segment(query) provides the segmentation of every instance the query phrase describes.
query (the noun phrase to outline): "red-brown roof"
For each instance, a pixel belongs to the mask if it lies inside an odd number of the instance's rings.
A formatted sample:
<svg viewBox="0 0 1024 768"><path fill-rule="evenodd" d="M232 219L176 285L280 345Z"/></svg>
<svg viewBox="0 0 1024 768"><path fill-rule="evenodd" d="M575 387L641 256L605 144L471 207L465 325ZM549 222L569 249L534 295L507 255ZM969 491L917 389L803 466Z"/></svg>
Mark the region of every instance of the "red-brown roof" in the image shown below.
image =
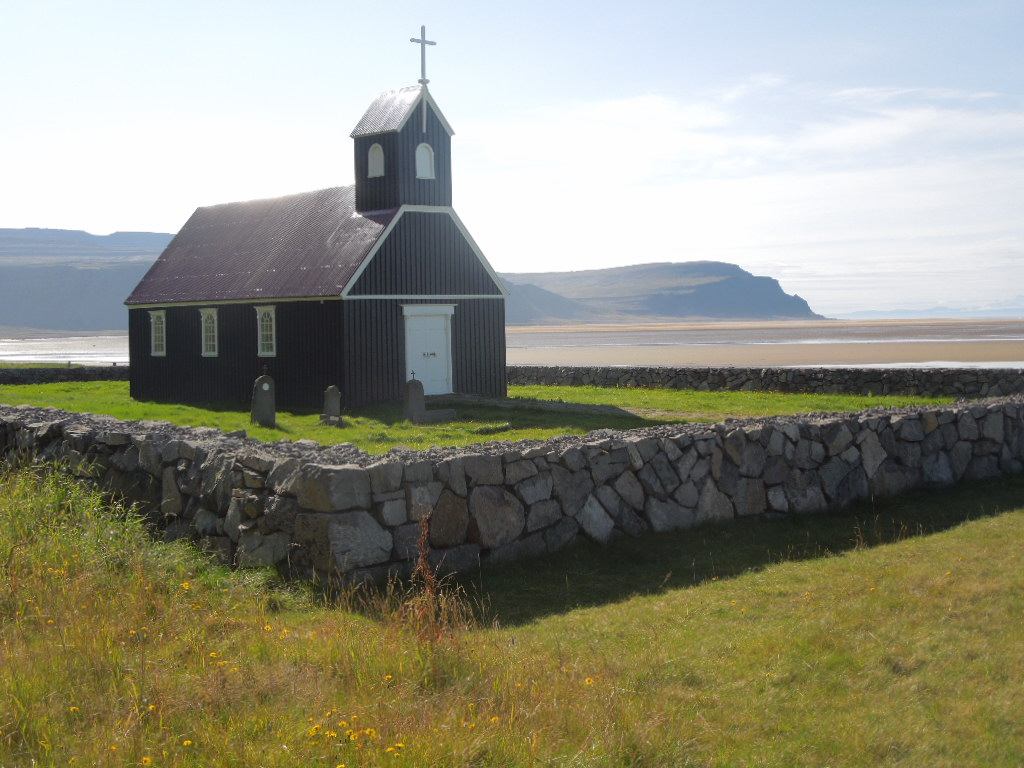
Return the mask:
<svg viewBox="0 0 1024 768"><path fill-rule="evenodd" d="M362 215L355 212L354 186L332 188L282 197L198 208L126 300L127 305L339 296L398 209Z"/></svg>

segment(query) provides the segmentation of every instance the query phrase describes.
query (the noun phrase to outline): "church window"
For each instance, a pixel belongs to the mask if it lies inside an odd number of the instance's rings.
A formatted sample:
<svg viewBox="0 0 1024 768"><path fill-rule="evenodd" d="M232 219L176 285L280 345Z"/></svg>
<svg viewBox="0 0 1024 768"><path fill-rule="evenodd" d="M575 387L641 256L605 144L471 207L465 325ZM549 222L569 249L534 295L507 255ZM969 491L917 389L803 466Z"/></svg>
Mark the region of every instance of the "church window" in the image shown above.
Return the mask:
<svg viewBox="0 0 1024 768"><path fill-rule="evenodd" d="M218 320L217 309L213 308L199 309L201 317L201 353L203 357L216 357L218 354Z"/></svg>
<svg viewBox="0 0 1024 768"><path fill-rule="evenodd" d="M384 177L385 173L385 161L383 149L379 143L375 143L369 148L368 157L368 178Z"/></svg>
<svg viewBox="0 0 1024 768"><path fill-rule="evenodd" d="M258 357L276 357L276 319L274 306L256 306L258 333Z"/></svg>
<svg viewBox="0 0 1024 768"><path fill-rule="evenodd" d="M420 179L435 179L434 166L434 154L432 149L428 143L420 143L416 149L415 157L416 177Z"/></svg>
<svg viewBox="0 0 1024 768"><path fill-rule="evenodd" d="M166 310L149 311L150 325L151 356L166 356Z"/></svg>

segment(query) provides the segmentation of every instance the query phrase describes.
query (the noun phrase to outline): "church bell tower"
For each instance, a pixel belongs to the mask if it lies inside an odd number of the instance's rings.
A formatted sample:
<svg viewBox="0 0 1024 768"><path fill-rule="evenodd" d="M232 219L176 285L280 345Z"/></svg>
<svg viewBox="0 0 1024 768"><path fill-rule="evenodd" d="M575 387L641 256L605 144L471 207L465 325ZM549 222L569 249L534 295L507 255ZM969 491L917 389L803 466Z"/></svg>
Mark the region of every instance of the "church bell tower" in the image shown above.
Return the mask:
<svg viewBox="0 0 1024 768"><path fill-rule="evenodd" d="M436 43L426 39L425 27L421 27L421 36L410 41L421 45L421 76L417 85L383 93L374 100L353 130L356 197L356 210L361 213L393 209L403 205L452 206L451 171L451 138L453 131L429 92L425 69L425 47Z"/></svg>

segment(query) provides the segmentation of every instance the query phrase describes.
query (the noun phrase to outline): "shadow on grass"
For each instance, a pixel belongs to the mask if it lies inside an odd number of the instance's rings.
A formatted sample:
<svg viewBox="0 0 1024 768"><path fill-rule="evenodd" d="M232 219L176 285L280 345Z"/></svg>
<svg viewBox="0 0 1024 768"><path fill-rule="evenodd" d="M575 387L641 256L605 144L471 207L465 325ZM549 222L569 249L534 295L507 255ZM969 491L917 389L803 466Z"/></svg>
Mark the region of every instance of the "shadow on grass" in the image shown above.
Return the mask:
<svg viewBox="0 0 1024 768"><path fill-rule="evenodd" d="M824 557L864 547L870 547L949 529L969 520L994 515L1024 506L1024 477L973 483L852 506L841 512L774 519L747 519L728 524L619 540L603 546L587 542L550 557L485 569L463 579L462 584L473 599L489 606L488 618L496 618L503 626L512 626L580 607L605 605L635 596L694 586L713 578L724 579L782 562Z"/></svg>
<svg viewBox="0 0 1024 768"><path fill-rule="evenodd" d="M502 401L509 404L499 406L493 403L468 401L462 398L449 397L428 400L428 408L447 407L455 408L456 414L455 424L468 423L502 423L507 430L548 429L557 425L584 431L603 429L626 430L661 424L664 422L644 418L614 407L585 407L577 408L568 403L564 408L551 406L544 401L512 400ZM405 422L402 403L388 402L356 409L348 416L365 417L389 426Z"/></svg>

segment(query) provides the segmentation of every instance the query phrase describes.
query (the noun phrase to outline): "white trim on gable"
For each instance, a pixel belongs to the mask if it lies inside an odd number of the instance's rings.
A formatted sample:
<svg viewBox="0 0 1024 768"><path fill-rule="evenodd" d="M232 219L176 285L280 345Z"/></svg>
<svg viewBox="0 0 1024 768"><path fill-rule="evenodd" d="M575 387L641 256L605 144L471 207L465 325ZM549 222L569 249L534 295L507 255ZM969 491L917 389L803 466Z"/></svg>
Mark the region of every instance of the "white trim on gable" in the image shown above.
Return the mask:
<svg viewBox="0 0 1024 768"><path fill-rule="evenodd" d="M349 294L405 213L418 213L445 214L450 217L476 257L500 292L500 298L508 297L508 291L489 263L481 250L457 214L451 206L405 205L401 206L386 228L378 235L374 244L340 293L341 298L361 298Z"/></svg>
<svg viewBox="0 0 1024 768"><path fill-rule="evenodd" d="M425 86L421 88L420 93L408 110L402 121L398 126L395 132L401 132L412 116L416 113L425 97L427 102L434 112L439 121L449 136L454 135L454 131L428 90Z"/></svg>

